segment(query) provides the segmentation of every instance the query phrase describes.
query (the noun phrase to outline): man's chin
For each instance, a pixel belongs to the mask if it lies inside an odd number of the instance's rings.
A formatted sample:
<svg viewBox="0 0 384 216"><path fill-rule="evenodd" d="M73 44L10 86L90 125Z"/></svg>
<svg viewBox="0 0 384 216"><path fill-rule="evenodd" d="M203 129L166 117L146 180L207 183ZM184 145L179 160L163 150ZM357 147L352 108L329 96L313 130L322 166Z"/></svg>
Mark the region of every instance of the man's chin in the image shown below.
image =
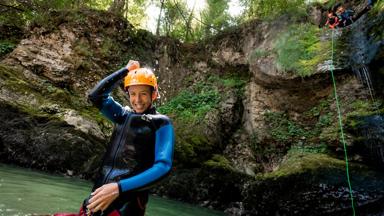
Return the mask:
<svg viewBox="0 0 384 216"><path fill-rule="evenodd" d="M143 113L145 110L144 109L140 109L134 108L134 111L139 114Z"/></svg>

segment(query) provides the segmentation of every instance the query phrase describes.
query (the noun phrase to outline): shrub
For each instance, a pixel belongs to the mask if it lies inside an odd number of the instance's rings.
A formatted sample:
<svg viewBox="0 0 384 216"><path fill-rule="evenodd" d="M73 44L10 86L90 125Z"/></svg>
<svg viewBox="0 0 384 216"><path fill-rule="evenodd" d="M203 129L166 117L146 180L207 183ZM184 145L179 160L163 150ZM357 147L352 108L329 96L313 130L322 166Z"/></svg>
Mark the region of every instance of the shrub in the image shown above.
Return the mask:
<svg viewBox="0 0 384 216"><path fill-rule="evenodd" d="M10 42L6 41L1 41L0 44L0 56L2 56L10 52L14 49L16 45Z"/></svg>
<svg viewBox="0 0 384 216"><path fill-rule="evenodd" d="M331 45L328 41L324 42L320 40L320 36L321 30L317 26L309 24L294 24L289 27L288 31L283 34L278 38L274 47L277 53L277 62L280 69L287 71L291 71L303 77L311 75L315 71L318 64L326 60L330 55Z"/></svg>

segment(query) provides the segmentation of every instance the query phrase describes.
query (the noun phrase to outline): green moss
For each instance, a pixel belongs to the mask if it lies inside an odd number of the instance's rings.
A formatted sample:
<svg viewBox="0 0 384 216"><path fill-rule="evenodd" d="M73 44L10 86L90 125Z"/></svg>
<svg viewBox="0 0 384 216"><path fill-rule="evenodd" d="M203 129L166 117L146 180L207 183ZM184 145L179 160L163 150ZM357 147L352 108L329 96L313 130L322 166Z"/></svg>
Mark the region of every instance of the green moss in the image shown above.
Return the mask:
<svg viewBox="0 0 384 216"><path fill-rule="evenodd" d="M245 85L247 82L247 77L243 77L238 75L239 71L238 72L237 70L235 75L229 75L223 76L213 75L209 76L208 81L209 82L216 86L217 86L221 89L227 90L225 89L231 88L242 89Z"/></svg>
<svg viewBox="0 0 384 216"><path fill-rule="evenodd" d="M345 161L339 159L333 158L327 154L309 153L300 153L292 152L288 154L286 159L282 162L277 170L272 172L258 175L257 178L263 179L285 177L283 176L295 175L308 172L316 172L320 169L334 169L345 170Z"/></svg>
<svg viewBox="0 0 384 216"><path fill-rule="evenodd" d="M77 54L81 56L87 57L91 57L93 55L91 47L89 43L84 39L79 39L75 44L73 49L76 53Z"/></svg>
<svg viewBox="0 0 384 216"><path fill-rule="evenodd" d="M222 155L214 154L211 159L205 162L204 163L205 166L213 168L219 168L227 170L234 170L234 168L232 167L230 162Z"/></svg>
<svg viewBox="0 0 384 216"><path fill-rule="evenodd" d="M194 125L193 127L189 124L184 122L176 121L174 123L176 134L175 157L179 164L182 164L187 166L191 166L195 165L200 164L204 161L210 158L213 152L217 150L204 134L204 125L200 124L201 125Z"/></svg>
<svg viewBox="0 0 384 216"><path fill-rule="evenodd" d="M0 78L6 81L11 80L16 80L20 79L21 75L19 74L22 74L15 71L15 70L8 66L1 64L0 65Z"/></svg>
<svg viewBox="0 0 384 216"><path fill-rule="evenodd" d="M329 58L330 54L330 50L331 45L329 41L321 41L320 39L321 29L314 25L308 24L294 24L289 27L286 33L282 34L277 40L274 47L276 51L277 55L277 62L279 67L284 70L293 72L300 76L304 77L310 75L316 71L316 66L320 63L324 61Z"/></svg>
<svg viewBox="0 0 384 216"><path fill-rule="evenodd" d="M106 56L110 55L111 51L112 53L114 49L114 44L112 40L108 38L105 38L102 43L102 44L100 48L100 53L102 56Z"/></svg>
<svg viewBox="0 0 384 216"><path fill-rule="evenodd" d="M322 128L321 132L319 135L319 139L329 143L335 142L339 142L338 141L340 137L339 135L339 131L340 131L338 122L334 121L330 126Z"/></svg>
<svg viewBox="0 0 384 216"><path fill-rule="evenodd" d="M357 99L359 100L356 100L349 105L347 105L351 107L351 111L346 114L348 116L346 117L357 116L365 116L372 115L377 113L381 113L383 111L379 108L382 107L382 101L378 100L377 99L374 103L370 100L363 100Z"/></svg>
<svg viewBox="0 0 384 216"><path fill-rule="evenodd" d="M48 109L47 111L46 107L56 103L61 109L72 109L77 111L81 115L89 119L93 119L98 123L105 134L110 134L112 127L111 123L103 117L101 116L100 112L96 108L88 106L82 96L69 92L69 90L57 87L47 81L43 83L39 83L27 82L27 81L22 72L16 69L0 64L0 78L4 80L4 86L9 90L13 92L17 95L24 96L31 101L23 101L22 99L9 101L10 105L14 106L23 112L33 116L63 120L56 116ZM39 106L34 105L39 103ZM33 104L29 102L34 101Z"/></svg>
<svg viewBox="0 0 384 216"><path fill-rule="evenodd" d="M373 102L370 100L355 100L355 101L347 105L350 111L345 115L346 117L344 123L347 127L349 129L355 129L361 125L362 124L364 124L361 117L375 115L384 113L384 108L382 108L383 104L381 100L377 100Z"/></svg>
<svg viewBox="0 0 384 216"><path fill-rule="evenodd" d="M354 128L355 129L356 128L363 123L363 122L356 119L351 119L348 121L348 125L350 128Z"/></svg>
<svg viewBox="0 0 384 216"><path fill-rule="evenodd" d="M326 144L322 142L319 142L321 143L306 145L304 146L303 144L301 147L300 143L296 145L291 146L289 150L288 151L289 154L296 153L300 154L307 153L326 153L328 150L328 148Z"/></svg>

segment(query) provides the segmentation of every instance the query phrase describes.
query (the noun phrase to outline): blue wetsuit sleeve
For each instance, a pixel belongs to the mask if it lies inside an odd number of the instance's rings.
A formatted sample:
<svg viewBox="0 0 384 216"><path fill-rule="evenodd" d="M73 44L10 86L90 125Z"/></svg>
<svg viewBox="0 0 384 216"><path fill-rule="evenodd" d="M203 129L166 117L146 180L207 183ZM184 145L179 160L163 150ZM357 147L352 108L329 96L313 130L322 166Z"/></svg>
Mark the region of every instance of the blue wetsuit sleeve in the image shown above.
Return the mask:
<svg viewBox="0 0 384 216"><path fill-rule="evenodd" d="M119 123L122 119L123 113L124 115L124 110L122 106L117 102L113 98L110 94L117 84L129 71L124 67L108 76L99 82L91 91L88 96L89 100L100 110L102 114L115 123Z"/></svg>
<svg viewBox="0 0 384 216"><path fill-rule="evenodd" d="M172 165L174 145L174 131L173 127L171 123L170 123L161 127L156 131L155 154L155 158L154 165L150 168L139 174L128 178L127 179L123 179L118 182L119 188L120 193L143 188L147 187L156 182L170 172Z"/></svg>

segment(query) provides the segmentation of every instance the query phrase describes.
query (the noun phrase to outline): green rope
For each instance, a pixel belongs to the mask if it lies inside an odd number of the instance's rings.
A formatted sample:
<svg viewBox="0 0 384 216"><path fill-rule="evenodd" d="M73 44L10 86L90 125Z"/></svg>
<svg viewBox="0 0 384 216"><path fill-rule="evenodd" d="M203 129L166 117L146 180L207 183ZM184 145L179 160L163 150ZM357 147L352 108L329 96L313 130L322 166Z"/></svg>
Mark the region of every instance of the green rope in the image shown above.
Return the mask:
<svg viewBox="0 0 384 216"><path fill-rule="evenodd" d="M334 76L333 70L334 64L333 66L334 54L334 31L332 28L332 54L331 65L330 70L333 83L334 92L336 103L338 115L338 120L341 133L341 140L343 144L344 150L344 154L346 166L346 172L349 189L350 196L352 207L353 212L353 216L357 215L356 214L354 205L354 201L352 192L352 188L350 180L349 170L349 166L347 152L346 144L343 129L342 120L339 102L337 92L336 86L336 82Z"/></svg>

